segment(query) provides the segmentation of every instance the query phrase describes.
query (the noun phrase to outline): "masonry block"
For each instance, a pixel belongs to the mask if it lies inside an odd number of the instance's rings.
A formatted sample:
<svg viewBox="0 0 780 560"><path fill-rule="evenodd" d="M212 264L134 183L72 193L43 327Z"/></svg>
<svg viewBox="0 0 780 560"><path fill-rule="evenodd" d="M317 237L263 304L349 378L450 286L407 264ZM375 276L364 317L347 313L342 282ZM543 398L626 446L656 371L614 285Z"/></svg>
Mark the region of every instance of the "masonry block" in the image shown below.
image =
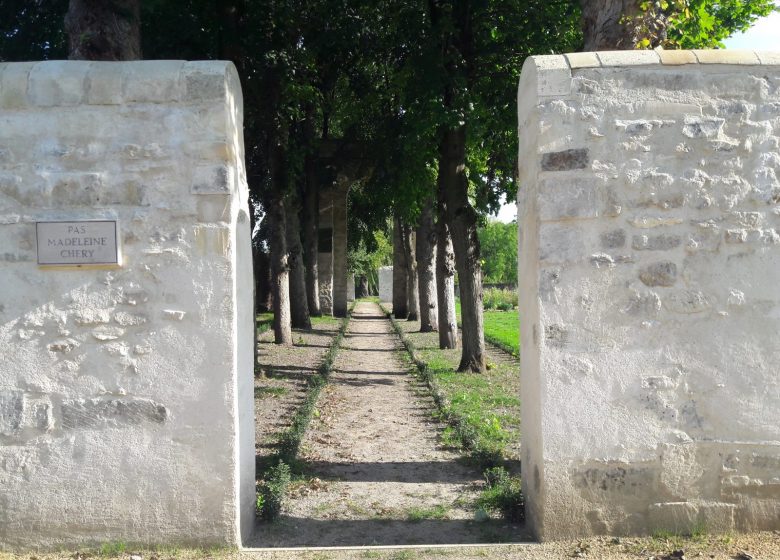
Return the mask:
<svg viewBox="0 0 780 560"><path fill-rule="evenodd" d="M128 63L53 61L0 65L0 372L0 550L71 550L115 541L150 546L236 547L253 530L256 499L253 383L254 351L253 283L248 198L244 167L241 96L235 69L230 62L137 61ZM104 264L86 258L98 248L110 257Z"/></svg>
<svg viewBox="0 0 780 560"><path fill-rule="evenodd" d="M518 191L518 276L521 325L521 374L523 487L529 528L541 539L572 539L595 534L649 534L655 531L691 531L780 530L780 450L780 397L776 366L780 353L780 291L780 230L775 149L779 144L780 89L767 84L780 84L780 59L774 53L657 50L564 54L575 86L566 89L560 58L542 57L525 61L518 89L520 187ZM560 79L542 84L538 76L544 71Z"/></svg>

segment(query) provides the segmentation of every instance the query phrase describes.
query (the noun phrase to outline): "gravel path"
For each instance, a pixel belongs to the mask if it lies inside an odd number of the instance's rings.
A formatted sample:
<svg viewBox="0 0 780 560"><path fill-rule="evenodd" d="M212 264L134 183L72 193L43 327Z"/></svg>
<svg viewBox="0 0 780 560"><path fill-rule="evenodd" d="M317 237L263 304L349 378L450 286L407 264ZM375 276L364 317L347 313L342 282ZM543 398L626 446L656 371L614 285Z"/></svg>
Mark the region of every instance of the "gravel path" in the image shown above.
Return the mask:
<svg viewBox="0 0 780 560"><path fill-rule="evenodd" d="M294 487L281 519L274 524L259 524L252 546L322 546L471 543L520 540L521 529L496 519L475 520L474 501L483 483L478 469L460 463L457 453L442 447L440 440L441 425L433 419L434 405L420 384L409 374L410 366L402 358L400 342L377 304L360 301L356 307L329 383L320 396L318 407L319 416L312 422L303 443L301 459L309 477Z"/></svg>
<svg viewBox="0 0 780 560"><path fill-rule="evenodd" d="M339 321L320 321L310 330L295 329L293 332L294 346L274 345L272 331L267 331L258 337L257 354L257 367L254 385L255 401L256 455L259 463L275 451L276 436L288 427L296 411L305 398L308 378L315 374L339 328Z"/></svg>

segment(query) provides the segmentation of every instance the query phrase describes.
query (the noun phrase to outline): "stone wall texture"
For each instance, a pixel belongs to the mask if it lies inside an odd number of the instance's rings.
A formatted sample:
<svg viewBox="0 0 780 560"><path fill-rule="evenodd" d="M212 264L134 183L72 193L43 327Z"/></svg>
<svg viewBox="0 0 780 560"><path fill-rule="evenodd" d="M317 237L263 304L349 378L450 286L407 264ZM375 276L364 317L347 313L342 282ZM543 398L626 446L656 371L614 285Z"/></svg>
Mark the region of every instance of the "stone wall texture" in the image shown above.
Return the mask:
<svg viewBox="0 0 780 560"><path fill-rule="evenodd" d="M84 546L111 541L151 544L175 543L236 545L252 529L254 505L254 427L252 401L253 338L251 250L243 150L241 89L234 67L224 62L159 61L118 63L56 62L0 64L0 451L0 549ZM36 263L36 225L37 221L118 219L122 264L112 268L41 268Z"/></svg>
<svg viewBox="0 0 780 560"><path fill-rule="evenodd" d="M392 295L393 293L393 267L390 266L379 267L378 272L379 298L381 302L392 303L393 299Z"/></svg>
<svg viewBox="0 0 780 560"><path fill-rule="evenodd" d="M633 534L664 530L684 532L696 528L712 531L780 529L780 150L780 54L743 51L631 51L531 57L524 64L518 92L520 179L518 199L523 449L523 474L529 522L539 538L550 539L593 534Z"/></svg>

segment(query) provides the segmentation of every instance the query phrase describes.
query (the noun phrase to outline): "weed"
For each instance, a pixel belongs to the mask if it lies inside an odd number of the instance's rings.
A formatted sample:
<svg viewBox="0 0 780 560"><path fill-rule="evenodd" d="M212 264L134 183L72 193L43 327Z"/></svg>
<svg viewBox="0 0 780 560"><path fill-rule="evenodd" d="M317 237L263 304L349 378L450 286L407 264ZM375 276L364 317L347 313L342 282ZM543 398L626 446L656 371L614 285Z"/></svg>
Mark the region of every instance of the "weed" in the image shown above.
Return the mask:
<svg viewBox="0 0 780 560"><path fill-rule="evenodd" d="M106 543L102 544L98 552L102 556L118 556L122 554L126 551L127 547L126 543L121 541Z"/></svg>
<svg viewBox="0 0 780 560"><path fill-rule="evenodd" d="M500 512L504 518L515 522L524 521L524 501L520 477L511 477L504 467L496 467L485 470L484 475L487 485L477 501L478 506L485 510L491 510Z"/></svg>
<svg viewBox="0 0 780 560"><path fill-rule="evenodd" d="M390 555L390 560L412 560L416 555L414 551L408 550L403 550L397 552L391 556Z"/></svg>
<svg viewBox="0 0 780 560"><path fill-rule="evenodd" d="M380 558L381 557L381 553L374 551L367 550L362 553L361 557L363 558L370 559Z"/></svg>
<svg viewBox="0 0 780 560"><path fill-rule="evenodd" d="M288 465L281 461L277 465L268 469L264 482L260 487L260 495L258 498L258 503L262 499L262 508L260 512L262 518L271 521L275 519L280 515L283 503L284 495L291 478L290 473L290 469Z"/></svg>
<svg viewBox="0 0 780 560"><path fill-rule="evenodd" d="M254 398L262 398L268 396L275 397L285 395L290 391L284 387L254 387Z"/></svg>
<svg viewBox="0 0 780 560"><path fill-rule="evenodd" d="M447 517L448 508L442 505L438 505L430 508L414 507L409 509L407 513L407 521L417 522L428 519L435 519L439 520L444 519Z"/></svg>

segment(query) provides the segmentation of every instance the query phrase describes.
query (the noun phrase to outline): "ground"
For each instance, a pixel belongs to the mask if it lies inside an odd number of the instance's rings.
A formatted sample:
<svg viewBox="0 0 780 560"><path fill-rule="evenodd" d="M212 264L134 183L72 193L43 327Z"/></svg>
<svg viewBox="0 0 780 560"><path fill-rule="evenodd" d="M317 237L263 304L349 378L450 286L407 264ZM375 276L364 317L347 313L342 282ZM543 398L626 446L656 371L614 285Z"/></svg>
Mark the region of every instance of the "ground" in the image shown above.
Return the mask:
<svg viewBox="0 0 780 560"><path fill-rule="evenodd" d="M425 387L411 373L411 366L387 318L376 303L364 301L357 303L327 386L321 391L314 417L303 440L295 469L298 473L279 521L259 524L252 544L267 546L377 545L498 542L517 541L527 537L520 527L509 524L496 516L477 515L475 502L484 484L481 471L461 460L460 454L442 443L443 425L434 418L436 409ZM279 372L290 373L274 364L290 358L295 349L263 348L261 358L275 384L259 383L261 394L279 386L288 387L288 393L278 400L289 400L301 385L279 380ZM272 403L273 413L264 412L266 398L258 406L257 418L279 417L280 403ZM258 439L265 441L265 433L258 423Z"/></svg>

